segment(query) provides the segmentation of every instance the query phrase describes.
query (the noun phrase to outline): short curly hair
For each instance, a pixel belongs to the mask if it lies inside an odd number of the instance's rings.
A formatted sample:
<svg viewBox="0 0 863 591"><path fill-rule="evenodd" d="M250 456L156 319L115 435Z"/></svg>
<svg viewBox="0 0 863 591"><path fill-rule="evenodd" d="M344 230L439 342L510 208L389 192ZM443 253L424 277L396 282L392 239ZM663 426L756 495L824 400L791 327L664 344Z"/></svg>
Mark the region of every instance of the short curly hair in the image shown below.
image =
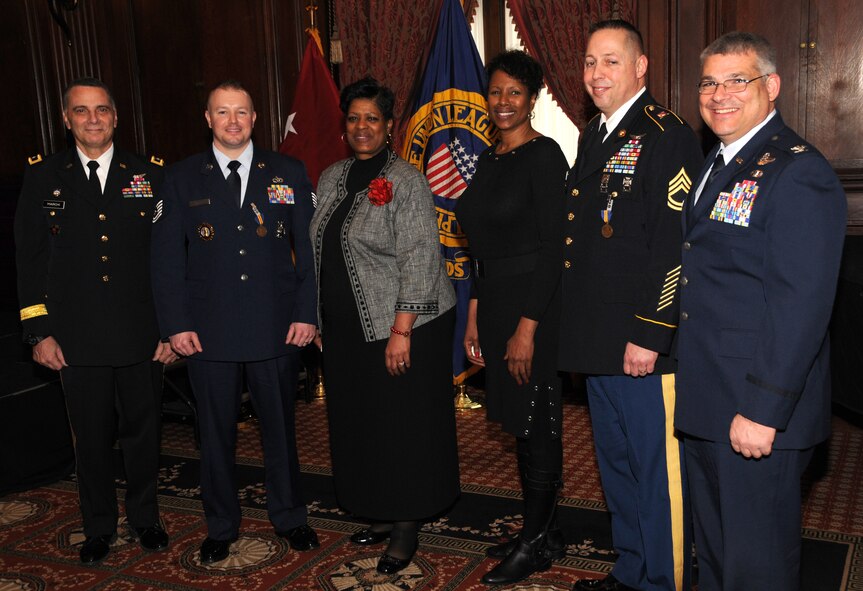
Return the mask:
<svg viewBox="0 0 863 591"><path fill-rule="evenodd" d="M497 55L490 60L486 67L487 76L490 81L494 72L500 70L521 83L527 88L530 95L534 96L538 94L543 86L543 76L542 69L538 61L523 51L519 50L507 50ZM486 95L489 89L486 88Z"/></svg>
<svg viewBox="0 0 863 591"><path fill-rule="evenodd" d="M394 119L394 113L395 95L391 89L379 83L375 78L369 76L351 83L343 88L340 95L340 109L346 115L351 104L356 99L370 99L374 101L386 120L390 120Z"/></svg>

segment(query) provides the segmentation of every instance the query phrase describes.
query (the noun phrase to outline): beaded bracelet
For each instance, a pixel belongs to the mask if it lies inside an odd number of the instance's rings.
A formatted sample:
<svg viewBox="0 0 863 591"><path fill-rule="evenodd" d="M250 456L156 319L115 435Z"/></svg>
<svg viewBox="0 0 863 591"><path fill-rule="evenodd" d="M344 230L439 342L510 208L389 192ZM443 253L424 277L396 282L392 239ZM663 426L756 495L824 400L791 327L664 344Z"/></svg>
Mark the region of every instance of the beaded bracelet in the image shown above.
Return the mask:
<svg viewBox="0 0 863 591"><path fill-rule="evenodd" d="M391 333L399 335L406 337L410 337L412 333L412 331L411 330L405 331L401 331L397 329L393 326L391 326L390 329Z"/></svg>

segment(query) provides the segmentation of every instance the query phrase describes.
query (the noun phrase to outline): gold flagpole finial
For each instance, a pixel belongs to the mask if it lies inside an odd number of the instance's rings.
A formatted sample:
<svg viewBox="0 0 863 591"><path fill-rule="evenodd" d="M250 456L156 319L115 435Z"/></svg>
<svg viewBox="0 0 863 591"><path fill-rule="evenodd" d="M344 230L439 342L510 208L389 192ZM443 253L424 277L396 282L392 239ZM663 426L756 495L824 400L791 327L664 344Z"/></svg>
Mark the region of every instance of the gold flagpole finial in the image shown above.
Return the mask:
<svg viewBox="0 0 863 591"><path fill-rule="evenodd" d="M310 29L317 29L316 20L316 11L318 10L318 6L316 4L316 0L309 0L309 2L305 9L309 14L310 22Z"/></svg>

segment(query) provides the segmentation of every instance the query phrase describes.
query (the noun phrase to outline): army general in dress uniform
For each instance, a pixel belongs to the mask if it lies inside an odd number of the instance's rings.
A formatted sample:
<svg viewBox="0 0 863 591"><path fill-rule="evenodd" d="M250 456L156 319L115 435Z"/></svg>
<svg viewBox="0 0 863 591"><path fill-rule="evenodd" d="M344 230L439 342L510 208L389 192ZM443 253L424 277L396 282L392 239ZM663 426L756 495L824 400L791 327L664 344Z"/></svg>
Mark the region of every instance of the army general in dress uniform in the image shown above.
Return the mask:
<svg viewBox="0 0 863 591"><path fill-rule="evenodd" d="M15 217L15 233L19 299L26 343L33 345L33 359L50 369L59 370L75 447L79 495L85 538L79 553L82 563L95 563L107 556L116 533L118 514L113 467L113 444L117 435L123 455L127 485L125 507L128 524L146 550L161 550L168 546L168 536L159 524L157 485L160 434L161 364L177 359L167 344L160 344L150 285L150 231L156 197L162 174L161 167L120 150L112 143L118 115L110 90L100 81L90 78L73 81L63 95L63 118L76 146L45 159L39 156L30 159Z"/></svg>
<svg viewBox="0 0 863 591"><path fill-rule="evenodd" d="M252 145L251 137L255 116L251 96L237 81L226 81L210 92L205 116L213 132L213 148L179 163L168 171L163 201L157 210L153 228L153 278L160 329L176 352L188 357L188 369L197 404L201 438L201 491L209 535L201 546L201 561L208 564L228 557L230 543L238 538L241 515L234 475L236 424L244 370L253 402L260 420L265 458L267 510L277 534L287 538L293 548L306 551L319 545L314 531L307 526L307 510L301 495L294 423L294 404L299 366L299 350L313 339L316 331L316 289L308 229L314 208L311 187L302 162Z"/></svg>
<svg viewBox="0 0 863 591"><path fill-rule="evenodd" d="M603 580L577 581L575 589L638 589L643 591L688 589L689 571L682 453L672 425L675 396L675 361L670 355L678 317L678 281L680 269L680 212L702 161L695 133L674 113L656 104L645 88L647 62L640 34L627 22L616 20L599 23L590 30L583 78L588 92L601 113L586 126L575 166L568 175L564 269L562 327L559 354L561 369L586 374L591 418L603 489L611 515L613 542L618 559L610 575Z"/></svg>
<svg viewBox="0 0 863 591"><path fill-rule="evenodd" d="M695 183L697 199L684 213L679 341L679 398L674 424L684 433L699 567L699 589L706 591L799 590L801 535L801 477L815 446L829 436L831 415L828 324L834 299L845 232L847 202L839 180L824 156L785 125L775 105L780 90L775 51L762 36L735 31L717 39L701 54L702 72L698 87L701 116L720 140Z"/></svg>

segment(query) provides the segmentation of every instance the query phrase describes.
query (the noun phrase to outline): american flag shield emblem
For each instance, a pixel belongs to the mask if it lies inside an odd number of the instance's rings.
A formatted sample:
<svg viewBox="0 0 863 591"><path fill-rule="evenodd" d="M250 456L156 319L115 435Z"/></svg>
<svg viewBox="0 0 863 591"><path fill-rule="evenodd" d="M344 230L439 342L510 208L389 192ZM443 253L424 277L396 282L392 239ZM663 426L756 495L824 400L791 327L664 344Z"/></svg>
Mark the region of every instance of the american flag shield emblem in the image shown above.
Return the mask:
<svg viewBox="0 0 863 591"><path fill-rule="evenodd" d="M407 127L402 156L426 175L434 197L442 252L446 262L446 268L457 294L457 319L453 345L453 375L455 383L460 383L476 369L467 362L462 344L470 295L470 255L467 242L454 213L457 201L473 178L480 154L494 142L497 132L488 118L486 101L484 95L485 73L460 4L457 0L445 0L442 4L436 35L417 100Z"/></svg>

